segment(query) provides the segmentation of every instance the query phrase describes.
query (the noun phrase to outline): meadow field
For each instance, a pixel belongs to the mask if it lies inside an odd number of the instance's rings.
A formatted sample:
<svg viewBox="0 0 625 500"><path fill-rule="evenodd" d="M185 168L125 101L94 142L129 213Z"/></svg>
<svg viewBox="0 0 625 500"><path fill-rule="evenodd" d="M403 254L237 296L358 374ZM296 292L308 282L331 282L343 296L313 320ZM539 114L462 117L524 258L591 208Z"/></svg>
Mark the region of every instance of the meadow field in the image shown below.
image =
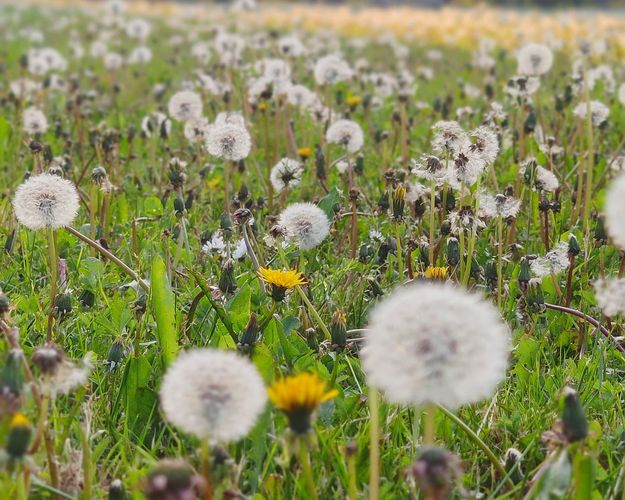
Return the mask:
<svg viewBox="0 0 625 500"><path fill-rule="evenodd" d="M608 12L503 11L490 8L428 10L273 4L240 0L226 6L111 1L0 3L0 499L429 499L621 499L625 493L625 16Z"/></svg>

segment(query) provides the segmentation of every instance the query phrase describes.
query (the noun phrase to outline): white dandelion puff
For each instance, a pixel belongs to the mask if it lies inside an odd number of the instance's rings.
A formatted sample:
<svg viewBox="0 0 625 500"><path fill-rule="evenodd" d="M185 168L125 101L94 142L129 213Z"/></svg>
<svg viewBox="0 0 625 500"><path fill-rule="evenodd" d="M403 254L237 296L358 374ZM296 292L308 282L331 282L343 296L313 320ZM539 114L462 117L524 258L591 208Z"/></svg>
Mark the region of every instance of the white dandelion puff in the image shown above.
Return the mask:
<svg viewBox="0 0 625 500"><path fill-rule="evenodd" d="M17 219L23 225L32 230L44 228L57 228L70 226L77 214L79 206L79 197L76 188L72 182L55 175L43 174L37 176L33 176L26 180L17 189L13 201L13 205Z"/></svg>
<svg viewBox="0 0 625 500"><path fill-rule="evenodd" d="M202 111L202 101L200 96L196 92L186 90L178 92L171 97L168 103L168 112L173 118L179 121L187 121L194 118L200 118Z"/></svg>
<svg viewBox="0 0 625 500"><path fill-rule="evenodd" d="M501 194L492 195L487 193L482 193L480 196L479 210L480 216L487 217L494 217L498 216L505 218L516 217L520 209L521 204L521 200Z"/></svg>
<svg viewBox="0 0 625 500"><path fill-rule="evenodd" d="M621 250L625 250L625 174L621 174L618 178L613 181L607 192L604 210L606 226L609 234L615 243Z"/></svg>
<svg viewBox="0 0 625 500"><path fill-rule="evenodd" d="M288 237L294 241L302 250L308 250L321 244L328 234L330 222L324 211L314 204L305 202L303 203L296 203L289 206L280 214L278 224L284 228Z"/></svg>
<svg viewBox="0 0 625 500"><path fill-rule="evenodd" d="M354 153L360 150L364 143L364 137L362 129L359 124L351 120L342 119L335 122L329 127L326 133L326 140L330 143L339 144L345 147L349 153Z"/></svg>
<svg viewBox="0 0 625 500"><path fill-rule="evenodd" d="M595 296L600 307L605 315L609 317L612 317L618 314L625 314L625 279L621 278L616 279L601 279L594 283Z"/></svg>
<svg viewBox="0 0 625 500"><path fill-rule="evenodd" d="M247 359L232 352L209 349L195 349L181 354L165 373L160 390L160 400L166 419L183 431L204 439L208 439L213 443L225 443L238 440L246 435L251 429L265 406L266 398L266 390L261 377L254 365Z"/></svg>
<svg viewBox="0 0 625 500"><path fill-rule="evenodd" d="M465 404L477 402L492 395L505 375L510 344L510 333L495 307L476 295L448 285L421 283L416 285L399 289L375 308L370 318L365 344L361 354L364 368L370 383L383 391L388 399L396 403L427 404L440 404L453 409Z"/></svg>
<svg viewBox="0 0 625 500"><path fill-rule="evenodd" d="M185 122L184 131L184 135L187 140L192 143L203 142L207 139L209 132L210 126L207 118L202 117L197 118L193 118Z"/></svg>
<svg viewBox="0 0 625 500"><path fill-rule="evenodd" d="M568 254L569 246L568 242L561 242L552 250L546 253L545 257L538 257L530 262L530 266L531 270L537 277L542 278L549 275L558 274L565 270L569 267L569 256Z"/></svg>
<svg viewBox="0 0 625 500"><path fill-rule="evenodd" d="M545 74L550 70L553 63L553 54L550 48L545 45L532 43L524 46L519 51L517 55L517 60L518 66L517 70L519 74L530 76L539 76Z"/></svg>
<svg viewBox="0 0 625 500"><path fill-rule="evenodd" d="M251 139L247 129L241 126L227 123L222 124L216 124L210 127L206 145L208 152L215 157L221 158L232 161L239 161L247 157L251 149Z"/></svg>
<svg viewBox="0 0 625 500"><path fill-rule="evenodd" d="M597 127L601 126L609 118L610 110L606 105L601 102L593 99L590 103L590 108L592 124ZM574 108L573 113L574 116L580 119L586 118L588 111L588 103L584 102L581 102Z"/></svg>
<svg viewBox="0 0 625 500"><path fill-rule="evenodd" d="M40 110L31 106L24 111L22 119L22 128L25 133L32 135L45 133L48 128L48 122L44 113Z"/></svg>
<svg viewBox="0 0 625 500"><path fill-rule="evenodd" d="M352 74L352 70L347 62L337 55L328 55L319 59L315 64L314 73L315 81L320 85L332 85L351 78Z"/></svg>

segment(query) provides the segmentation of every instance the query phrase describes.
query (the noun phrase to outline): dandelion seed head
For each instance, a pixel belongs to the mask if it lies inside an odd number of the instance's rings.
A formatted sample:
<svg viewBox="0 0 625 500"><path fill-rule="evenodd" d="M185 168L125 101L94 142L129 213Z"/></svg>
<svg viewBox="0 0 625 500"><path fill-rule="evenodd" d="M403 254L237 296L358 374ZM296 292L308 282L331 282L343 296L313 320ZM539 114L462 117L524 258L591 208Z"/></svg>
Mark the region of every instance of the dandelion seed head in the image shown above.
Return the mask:
<svg viewBox="0 0 625 500"><path fill-rule="evenodd" d="M246 128L234 124L225 123L221 124L215 124L210 127L206 145L208 151L211 155L231 161L239 161L245 158L249 155L251 148L251 138Z"/></svg>
<svg viewBox="0 0 625 500"><path fill-rule="evenodd" d="M432 127L434 134L431 143L433 151L439 154L444 154L448 152L454 152L462 145L467 143L468 137L463 128L455 121L439 121Z"/></svg>
<svg viewBox="0 0 625 500"><path fill-rule="evenodd" d="M593 99L590 103L591 118L593 125L597 127L602 125L608 119L611 109L601 102ZM588 104L585 102L580 102L573 110L573 115L580 119L586 118L588 110Z"/></svg>
<svg viewBox="0 0 625 500"><path fill-rule="evenodd" d="M539 76L545 74L550 70L553 63L553 54L550 48L545 45L532 43L526 45L520 49L517 55L518 73L529 76Z"/></svg>
<svg viewBox="0 0 625 500"><path fill-rule="evenodd" d="M225 443L237 440L245 436L251 429L266 403L266 391L260 374L250 361L232 352L213 349L194 349L183 353L171 364L164 376L160 391L160 400L166 419L183 431L204 439L208 439L213 443Z"/></svg>
<svg viewBox="0 0 625 500"><path fill-rule="evenodd" d="M569 257L568 253L569 247L568 242L560 242L554 249L546 253L544 257L538 257L530 262L530 266L531 270L537 277L541 278L553 274L559 274L568 268L569 264Z"/></svg>
<svg viewBox="0 0 625 500"><path fill-rule="evenodd" d="M183 122L194 118L200 118L202 111L202 102L201 98L197 93L187 90L186 90L175 93L170 99L168 103L168 113L175 119Z"/></svg>
<svg viewBox="0 0 625 500"><path fill-rule="evenodd" d="M337 55L331 54L321 58L316 62L314 70L314 77L318 85L332 85L348 79L352 77L352 70L347 62Z"/></svg>
<svg viewBox="0 0 625 500"><path fill-rule="evenodd" d="M24 111L22 119L22 128L25 133L31 135L42 134L46 132L48 128L48 122L44 113L36 107L30 107Z"/></svg>
<svg viewBox="0 0 625 500"><path fill-rule="evenodd" d="M612 317L618 314L625 314L625 279L621 278L615 279L601 279L595 282L594 287L596 300L598 304L606 316Z"/></svg>
<svg viewBox="0 0 625 500"><path fill-rule="evenodd" d="M280 214L278 224L284 228L288 237L294 241L302 250L308 250L321 244L328 234L330 222L324 211L314 204L304 202L290 205Z"/></svg>
<svg viewBox="0 0 625 500"><path fill-rule="evenodd" d="M606 198L604 210L606 227L609 234L615 243L621 250L625 250L625 174L622 174L614 180L609 187Z"/></svg>
<svg viewBox="0 0 625 500"><path fill-rule="evenodd" d="M185 122L184 131L185 138L192 143L203 142L207 139L209 132L210 125L207 118L202 117L197 118L193 118Z"/></svg>
<svg viewBox="0 0 625 500"><path fill-rule="evenodd" d="M326 133L326 140L330 143L339 144L345 147L349 153L354 153L360 150L364 143L364 137L362 129L359 124L351 120L342 119L333 123L328 129Z"/></svg>
<svg viewBox="0 0 625 500"><path fill-rule="evenodd" d="M511 335L495 308L478 296L454 287L437 283L420 283L396 291L374 309L369 321L369 329L361 356L370 384L381 389L390 400L397 403L423 404L436 403L452 408L479 401L491 395L505 375Z"/></svg>
<svg viewBox="0 0 625 500"><path fill-rule="evenodd" d="M270 178L273 188L279 193L285 189L299 184L303 173L303 165L297 160L287 158L283 158L277 162L271 171Z"/></svg>
<svg viewBox="0 0 625 500"><path fill-rule="evenodd" d="M71 225L78 212L79 204L79 197L76 188L72 182L55 175L44 174L30 177L17 188L13 201L13 205L16 217L21 224L32 230L44 228L58 228Z"/></svg>

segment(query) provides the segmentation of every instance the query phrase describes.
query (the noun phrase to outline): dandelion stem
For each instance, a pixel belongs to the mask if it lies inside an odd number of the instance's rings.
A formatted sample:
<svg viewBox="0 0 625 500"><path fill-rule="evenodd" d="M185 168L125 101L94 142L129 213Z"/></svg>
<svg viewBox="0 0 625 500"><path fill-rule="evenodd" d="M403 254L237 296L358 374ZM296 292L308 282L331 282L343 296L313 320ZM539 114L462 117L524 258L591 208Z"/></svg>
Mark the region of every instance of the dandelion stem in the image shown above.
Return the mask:
<svg viewBox="0 0 625 500"><path fill-rule="evenodd" d="M139 277L139 275L113 254L95 241L84 235L77 230L69 226L64 228L70 233L97 250L99 252L113 262L130 277L137 282L137 284L147 292L149 292L149 287L147 283Z"/></svg>
<svg viewBox="0 0 625 500"><path fill-rule="evenodd" d="M50 269L50 308L48 313L47 330L47 336L46 338L48 342L52 341L52 327L54 319L54 314L55 302L57 291L59 271L58 268L58 258L56 250L55 232L53 228L46 228Z"/></svg>
<svg viewBox="0 0 625 500"><path fill-rule="evenodd" d="M205 480L204 500L213 500L213 489L211 476L210 455L210 448L208 440L203 440L200 452L200 462L201 472Z"/></svg>
<svg viewBox="0 0 625 500"><path fill-rule="evenodd" d="M356 467L356 453L351 453L348 458L348 496L349 500L357 500L357 493L356 474L357 476Z"/></svg>
<svg viewBox="0 0 625 500"><path fill-rule="evenodd" d="M400 282L403 281L404 270L403 253L401 242L401 225L398 221L395 225L396 237L397 247L396 251L398 267L399 279L400 277Z"/></svg>
<svg viewBox="0 0 625 500"><path fill-rule="evenodd" d="M430 194L430 203L429 226L429 245L428 249L429 255L428 254L429 260L428 264L431 266L435 266L434 257L434 233L435 211L435 187L433 182L432 184ZM446 191L444 193L446 196Z"/></svg>
<svg viewBox="0 0 625 500"><path fill-rule="evenodd" d="M507 475L506 471L498 458L495 454L481 438L466 424L457 416L441 405L437 405L438 409L461 428L465 433L487 456L490 460L493 466L502 477L506 478L507 482L514 488L514 483L511 478Z"/></svg>
<svg viewBox="0 0 625 500"><path fill-rule="evenodd" d="M370 386L369 393L370 431L370 448L369 452L370 462L369 491L369 500L379 500L379 468L380 452L379 443L380 439L379 418L379 395L377 389Z"/></svg>
<svg viewBox="0 0 625 500"><path fill-rule="evenodd" d="M299 438L299 459L308 492L310 499L315 500L319 499L317 493L315 489L315 484L311 465L310 460L310 456L308 446L304 438Z"/></svg>
<svg viewBox="0 0 625 500"><path fill-rule="evenodd" d="M429 445L433 445L435 441L436 429L436 406L431 404L425 408L423 418L423 440L424 444Z"/></svg>

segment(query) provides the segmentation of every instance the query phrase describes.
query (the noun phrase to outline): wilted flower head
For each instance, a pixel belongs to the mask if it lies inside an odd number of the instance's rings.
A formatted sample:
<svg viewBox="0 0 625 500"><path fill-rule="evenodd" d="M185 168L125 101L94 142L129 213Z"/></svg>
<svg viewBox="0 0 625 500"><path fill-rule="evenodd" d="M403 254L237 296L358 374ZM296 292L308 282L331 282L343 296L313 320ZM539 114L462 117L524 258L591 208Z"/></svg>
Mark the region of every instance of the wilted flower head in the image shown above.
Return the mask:
<svg viewBox="0 0 625 500"><path fill-rule="evenodd" d="M445 182L448 177L448 171L445 166L438 157L431 155L424 155L418 160L413 160L412 165L412 173L418 177L435 183L435 184L439 185Z"/></svg>
<svg viewBox="0 0 625 500"><path fill-rule="evenodd" d="M168 113L174 118L179 121L186 121L195 118L200 118L202 111L202 102L201 98L197 93L187 90L186 90L175 93L170 99L168 105Z"/></svg>
<svg viewBox="0 0 625 500"><path fill-rule="evenodd" d="M519 51L517 55L518 71L519 74L530 76L539 76L548 72L552 66L553 60L553 52L545 45L532 43L524 46Z"/></svg>
<svg viewBox="0 0 625 500"><path fill-rule="evenodd" d="M371 384L381 389L392 402L416 404L435 403L452 408L479 401L491 395L505 375L509 348L509 332L495 307L478 296L449 285L422 282L398 290L376 307L370 318L366 342L361 354L364 368Z"/></svg>
<svg viewBox="0 0 625 500"><path fill-rule="evenodd" d="M206 144L208 152L212 155L221 158L232 161L239 161L247 157L251 149L251 138L246 128L237 124L224 123L220 124L216 123L210 127Z"/></svg>
<svg viewBox="0 0 625 500"><path fill-rule="evenodd" d="M604 210L606 222L606 226L609 234L616 244L621 250L625 250L625 174L621 174L617 179L613 181L608 190Z"/></svg>
<svg viewBox="0 0 625 500"><path fill-rule="evenodd" d="M491 195L487 193L481 193L479 208L481 216L490 217L494 217L499 216L503 218L516 217L521 205L521 201L512 197L507 196L503 194Z"/></svg>
<svg viewBox="0 0 625 500"><path fill-rule="evenodd" d="M317 84L322 85L331 85L349 79L352 75L352 71L348 63L340 57L336 55L328 55L321 58L315 63L314 74Z"/></svg>
<svg viewBox="0 0 625 500"><path fill-rule="evenodd" d="M553 172L544 168L536 163L536 159L532 157L528 158L520 165L519 174L524 176L526 181L533 181L533 185L536 189L549 192L555 192L559 187L559 180Z"/></svg>
<svg viewBox="0 0 625 500"><path fill-rule="evenodd" d="M533 273L540 278L552 274L557 274L567 269L569 265L569 242L561 242L552 250L546 253L545 257L538 257L530 262L530 266Z"/></svg>
<svg viewBox="0 0 625 500"><path fill-rule="evenodd" d="M202 117L197 118L193 118L185 122L184 131L185 138L192 143L203 142L207 139L209 132L209 128L210 126L207 118Z"/></svg>
<svg viewBox="0 0 625 500"><path fill-rule="evenodd" d="M166 371L160 390L161 403L166 419L185 432L195 435L200 438L208 438L212 442L228 442L240 439L249 432L264 407L266 399L265 387L257 370L249 360L232 352L206 348L192 350L182 353Z"/></svg>
<svg viewBox="0 0 625 500"><path fill-rule="evenodd" d="M302 250L307 250L319 245L325 239L329 232L329 227L330 223L327 216L323 210L314 204L305 202L303 203L296 203L289 206L280 214L278 224L284 228L288 237L294 241Z"/></svg>
<svg viewBox="0 0 625 500"><path fill-rule="evenodd" d="M482 229L486 226L481 219L477 217L470 206L462 206L458 210L450 212L447 219L450 224L450 230L451 234L456 235L464 231L477 231Z"/></svg>
<svg viewBox="0 0 625 500"><path fill-rule="evenodd" d="M483 126L474 130L470 133L470 137L473 143L469 146L469 150L480 156L483 161L487 164L492 164L497 157L499 150L499 143L497 135L490 127Z"/></svg>
<svg viewBox="0 0 625 500"><path fill-rule="evenodd" d="M58 228L71 225L78 212L79 204L79 197L76 188L72 182L55 175L43 174L37 176L33 176L26 180L17 188L13 202L15 214L19 222L30 229L53 228Z"/></svg>
<svg viewBox="0 0 625 500"><path fill-rule="evenodd" d="M610 109L604 104L596 100L592 100L590 103L590 108L592 123L595 126L601 126L607 119L610 113ZM578 118L582 119L586 118L588 111L588 102L581 102L573 109L573 115Z"/></svg>
<svg viewBox="0 0 625 500"><path fill-rule="evenodd" d="M594 286L597 302L606 316L611 317L620 314L625 314L625 279L621 278L616 279L602 279L595 282Z"/></svg>
<svg viewBox="0 0 625 500"><path fill-rule="evenodd" d="M477 181L484 170L486 164L482 154L474 148L471 143L466 142L457 148L453 157L453 161L449 163L449 179L452 184L462 184L466 187L473 185Z"/></svg>
<svg viewBox="0 0 625 500"><path fill-rule="evenodd" d="M171 130L171 121L164 113L158 112L154 112L142 118L141 129L145 137L151 137L153 132L162 137L168 137Z"/></svg>
<svg viewBox="0 0 625 500"><path fill-rule="evenodd" d="M505 93L512 97L517 98L526 98L536 92L540 86L540 80L536 77L522 75L520 76L512 76L507 82L504 88Z"/></svg>
<svg viewBox="0 0 625 500"><path fill-rule="evenodd" d="M455 152L460 146L465 144L468 142L468 138L467 134L461 126L456 121L438 121L432 128L434 132L434 135L431 142L433 150L439 154L444 154L450 152Z"/></svg>
<svg viewBox="0 0 625 500"><path fill-rule="evenodd" d="M289 187L299 185L303 172L303 166L299 161L287 158L283 158L271 169L270 179L273 187L278 193Z"/></svg>
<svg viewBox="0 0 625 500"><path fill-rule="evenodd" d="M48 128L48 122L46 117L42 111L31 106L24 111L22 119L22 127L24 132L32 135L45 133Z"/></svg>
<svg viewBox="0 0 625 500"><path fill-rule="evenodd" d="M351 120L342 119L333 123L328 129L326 133L326 140L330 143L340 144L346 148L349 153L354 153L358 151L362 148L364 141L363 131L359 124Z"/></svg>

